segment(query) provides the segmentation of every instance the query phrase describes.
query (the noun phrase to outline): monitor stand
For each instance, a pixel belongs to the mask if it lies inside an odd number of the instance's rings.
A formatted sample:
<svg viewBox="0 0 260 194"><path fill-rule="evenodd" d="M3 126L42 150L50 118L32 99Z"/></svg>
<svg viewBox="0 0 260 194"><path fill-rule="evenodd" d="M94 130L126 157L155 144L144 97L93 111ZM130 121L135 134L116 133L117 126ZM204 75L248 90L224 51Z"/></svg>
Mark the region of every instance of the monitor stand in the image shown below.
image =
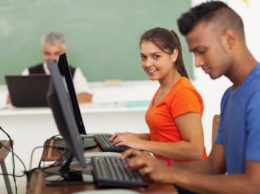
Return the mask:
<svg viewBox="0 0 260 194"><path fill-rule="evenodd" d="M82 140L83 144L82 142L83 149L91 148L96 146L97 144L95 140L94 141L93 137L88 137L85 135L83 135L81 136ZM65 142L62 140L57 142L53 145L58 148L65 149L67 148Z"/></svg>
<svg viewBox="0 0 260 194"><path fill-rule="evenodd" d="M62 167L58 171L54 170L46 170L43 172L47 173L47 177L45 179L45 183L48 185L56 185L75 184L80 184L85 182L83 178L82 171L83 170L71 170L70 165L72 161L73 157L73 156L68 150L66 154L67 155L66 160L66 161Z"/></svg>

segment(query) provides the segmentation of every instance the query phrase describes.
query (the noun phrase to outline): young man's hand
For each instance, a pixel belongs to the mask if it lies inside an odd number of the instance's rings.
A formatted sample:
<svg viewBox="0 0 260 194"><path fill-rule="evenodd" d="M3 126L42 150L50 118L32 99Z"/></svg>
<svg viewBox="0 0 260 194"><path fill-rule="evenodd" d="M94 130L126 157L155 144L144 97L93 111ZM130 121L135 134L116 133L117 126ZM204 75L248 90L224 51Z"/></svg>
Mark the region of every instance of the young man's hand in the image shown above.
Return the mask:
<svg viewBox="0 0 260 194"><path fill-rule="evenodd" d="M172 168L168 167L166 163L167 162L157 160L156 158L152 156L149 152L144 152L133 150L129 150L122 154L122 158L125 158L126 156L131 157L128 163L127 162L127 167L137 170L142 174L144 175L148 175L153 181L161 183L173 183L173 178L174 174Z"/></svg>

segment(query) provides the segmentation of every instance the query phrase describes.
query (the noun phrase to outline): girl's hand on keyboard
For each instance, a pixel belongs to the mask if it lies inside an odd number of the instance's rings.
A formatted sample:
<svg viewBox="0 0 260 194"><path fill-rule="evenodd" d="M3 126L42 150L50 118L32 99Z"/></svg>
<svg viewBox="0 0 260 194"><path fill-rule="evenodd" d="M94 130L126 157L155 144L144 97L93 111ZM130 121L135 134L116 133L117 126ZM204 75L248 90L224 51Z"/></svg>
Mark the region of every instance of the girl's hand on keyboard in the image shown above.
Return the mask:
<svg viewBox="0 0 260 194"><path fill-rule="evenodd" d="M139 137L140 134L135 133L123 132L117 132L113 134L112 134L110 138L110 141L112 141L118 136L124 134L131 134L137 137Z"/></svg>
<svg viewBox="0 0 260 194"><path fill-rule="evenodd" d="M112 140L113 144L116 146L128 146L128 147L142 150L143 149L144 141L146 141L142 139L137 135L139 134L130 133L126 132L124 133L116 133Z"/></svg>

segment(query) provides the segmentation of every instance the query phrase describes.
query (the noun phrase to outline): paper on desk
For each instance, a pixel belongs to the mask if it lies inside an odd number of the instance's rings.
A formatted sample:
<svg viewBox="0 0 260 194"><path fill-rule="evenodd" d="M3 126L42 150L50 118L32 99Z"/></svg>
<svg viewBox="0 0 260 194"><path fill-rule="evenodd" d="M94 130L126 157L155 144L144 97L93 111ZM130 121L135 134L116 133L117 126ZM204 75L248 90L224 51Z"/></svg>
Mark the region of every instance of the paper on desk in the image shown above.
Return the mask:
<svg viewBox="0 0 260 194"><path fill-rule="evenodd" d="M101 189L103 190L91 191L85 191L73 193L74 194L138 194L138 192L128 190L124 189Z"/></svg>

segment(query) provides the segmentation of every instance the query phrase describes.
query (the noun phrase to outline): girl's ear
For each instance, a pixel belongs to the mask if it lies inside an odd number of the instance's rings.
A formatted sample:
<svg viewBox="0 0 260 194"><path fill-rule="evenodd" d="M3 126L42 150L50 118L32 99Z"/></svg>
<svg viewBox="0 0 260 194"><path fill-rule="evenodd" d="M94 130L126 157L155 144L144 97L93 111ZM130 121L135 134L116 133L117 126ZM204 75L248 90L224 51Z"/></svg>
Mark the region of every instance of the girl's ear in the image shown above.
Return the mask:
<svg viewBox="0 0 260 194"><path fill-rule="evenodd" d="M175 63L179 54L179 51L176 49L174 49L172 54L171 55L172 62Z"/></svg>

